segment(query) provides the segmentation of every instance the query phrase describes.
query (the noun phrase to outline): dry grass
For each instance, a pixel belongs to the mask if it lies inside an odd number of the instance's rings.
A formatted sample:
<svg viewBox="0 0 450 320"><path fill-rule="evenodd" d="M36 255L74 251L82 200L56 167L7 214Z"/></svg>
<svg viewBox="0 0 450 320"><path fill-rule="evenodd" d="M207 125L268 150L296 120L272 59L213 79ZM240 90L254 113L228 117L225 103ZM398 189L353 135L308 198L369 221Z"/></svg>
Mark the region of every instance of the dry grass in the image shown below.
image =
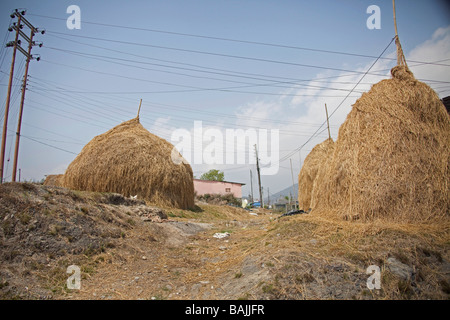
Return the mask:
<svg viewBox="0 0 450 320"><path fill-rule="evenodd" d="M449 184L450 178L450 119L442 103L435 92L427 85L416 80L410 71L401 65L391 69L392 79L382 81L376 84L355 103L345 122L340 128L333 155L325 171L326 179L317 187L320 199L314 208L315 212L340 218L370 220L381 218L401 222L423 222L436 219L448 221L450 209Z"/></svg>
<svg viewBox="0 0 450 320"><path fill-rule="evenodd" d="M190 165L185 163L175 164L171 157L173 145L149 132L139 123L139 119L135 118L117 126L107 132L96 137L87 144L76 158L69 166L64 174L63 183L64 187L77 190L95 191L120 193L128 197L137 195L139 199L144 199L153 204L158 205L175 207L186 209L194 206L194 197L193 174Z"/></svg>
<svg viewBox="0 0 450 320"><path fill-rule="evenodd" d="M252 247L252 254L264 256L275 265L272 271L275 275L270 283L274 289L269 298L290 299L312 299L337 298L341 297L359 299L446 299L446 286L449 280L445 265L448 260L448 246L450 242L450 222L404 223L387 221L379 219L366 222L338 220L333 217L311 214L294 216L271 222L268 232L255 238L255 243ZM393 257L414 269L412 279L404 280L391 272L386 264L388 257ZM382 277L382 290L369 291L366 287L366 268L371 265L380 266Z"/></svg>
<svg viewBox="0 0 450 320"><path fill-rule="evenodd" d="M45 180L43 184L43 185L50 186L62 186L63 176L63 174L59 174L57 175L48 175Z"/></svg>
<svg viewBox="0 0 450 320"><path fill-rule="evenodd" d="M317 197L314 190L323 178L323 170L326 166L327 161L330 159L334 149L334 141L331 139L327 139L313 148L306 158L298 177L299 193L298 192L299 209L307 210L313 207Z"/></svg>

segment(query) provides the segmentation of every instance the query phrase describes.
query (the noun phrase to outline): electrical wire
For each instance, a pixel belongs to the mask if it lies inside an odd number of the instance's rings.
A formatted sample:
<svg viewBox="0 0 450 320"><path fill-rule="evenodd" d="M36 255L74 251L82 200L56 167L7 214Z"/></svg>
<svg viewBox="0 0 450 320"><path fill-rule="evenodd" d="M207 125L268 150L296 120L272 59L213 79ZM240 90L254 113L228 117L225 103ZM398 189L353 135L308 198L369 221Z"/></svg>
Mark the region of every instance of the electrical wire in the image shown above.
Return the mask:
<svg viewBox="0 0 450 320"><path fill-rule="evenodd" d="M288 159L295 153L300 150L309 142L310 142L317 133L327 122L332 116L343 104L350 94L352 92L349 92L349 93L338 105L329 116L327 120L313 133L309 139L299 147L293 150L292 152L285 156L280 159L279 159L278 163L280 163ZM386 47L379 56L372 64L367 70L365 74L361 77L357 84L353 87L355 88L359 83L367 75L374 65L378 62L379 58L383 55L390 46L395 39L396 38L392 38L388 45Z"/></svg>
<svg viewBox="0 0 450 320"><path fill-rule="evenodd" d="M179 36L201 38L206 39L248 44L261 46L265 46L306 51L349 56L368 58L372 59L375 58L395 61L395 58L384 57L378 58L375 56L363 54L321 49L316 48L302 47L296 46L254 41L213 36L202 35L196 34L171 31L147 28L127 26L107 23L94 22L83 20L83 23L100 26L118 28L139 31L143 31L155 33L159 33ZM30 14L30 15L44 18L60 20L65 20L67 19L36 14ZM436 64L422 61L410 60L410 62L439 65L442 66L450 66L446 64Z"/></svg>

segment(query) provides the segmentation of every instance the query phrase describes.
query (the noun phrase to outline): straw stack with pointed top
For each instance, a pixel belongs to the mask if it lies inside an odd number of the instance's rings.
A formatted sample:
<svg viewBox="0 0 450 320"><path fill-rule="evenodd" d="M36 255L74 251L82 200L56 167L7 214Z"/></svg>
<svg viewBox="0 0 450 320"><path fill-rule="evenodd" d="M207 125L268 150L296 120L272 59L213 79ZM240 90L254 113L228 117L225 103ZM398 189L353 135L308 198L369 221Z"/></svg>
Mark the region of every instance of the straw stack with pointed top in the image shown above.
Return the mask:
<svg viewBox="0 0 450 320"><path fill-rule="evenodd" d="M449 183L450 179L450 118L437 94L427 85L417 80L406 65L398 65L391 70L392 79L383 80L373 86L369 92L362 95L353 106L345 121L340 128L332 157L325 169L323 181L316 190L320 200L313 209L318 214L326 214L352 220L357 219L365 220L386 219L404 222L421 222L450 217Z"/></svg>
<svg viewBox="0 0 450 320"><path fill-rule="evenodd" d="M79 190L120 193L127 197L136 195L140 199L144 199L153 204L164 206L176 207L184 209L194 207L194 197L193 174L191 167L184 160L169 142L152 134L141 125L138 117L125 122L94 138L83 148L81 152L68 167L62 180L63 186L72 189ZM177 164L171 159L174 151L183 161Z"/></svg>

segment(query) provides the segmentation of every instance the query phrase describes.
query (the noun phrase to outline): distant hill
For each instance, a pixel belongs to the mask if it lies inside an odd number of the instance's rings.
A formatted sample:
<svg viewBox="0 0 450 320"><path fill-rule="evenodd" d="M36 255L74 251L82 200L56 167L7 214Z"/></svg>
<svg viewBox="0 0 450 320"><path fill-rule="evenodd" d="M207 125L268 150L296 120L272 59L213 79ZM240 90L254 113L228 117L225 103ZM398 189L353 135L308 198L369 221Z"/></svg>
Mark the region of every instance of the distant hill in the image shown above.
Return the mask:
<svg viewBox="0 0 450 320"><path fill-rule="evenodd" d="M280 197L284 198L285 196L289 196L291 195L293 191L292 192L293 187L291 186L288 187L278 192L273 194L271 193L269 197L271 203L273 203L277 201ZM294 187L294 194L292 195L294 199L297 199L298 193L298 184L295 184ZM266 194L265 199L267 199L267 195Z"/></svg>

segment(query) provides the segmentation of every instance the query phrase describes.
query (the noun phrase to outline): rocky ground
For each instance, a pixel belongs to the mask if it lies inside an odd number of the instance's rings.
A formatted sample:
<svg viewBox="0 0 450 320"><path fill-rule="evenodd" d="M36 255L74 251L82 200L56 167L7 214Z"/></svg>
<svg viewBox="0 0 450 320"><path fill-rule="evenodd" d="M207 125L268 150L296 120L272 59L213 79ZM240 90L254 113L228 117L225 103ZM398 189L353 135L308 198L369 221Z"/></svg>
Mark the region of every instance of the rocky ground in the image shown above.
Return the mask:
<svg viewBox="0 0 450 320"><path fill-rule="evenodd" d="M200 203L192 210L164 209L147 206L144 201L125 198L119 194L82 192L28 183L8 183L0 186L0 298L5 299L450 299L449 223L422 225L393 224L380 222L362 223L355 221L332 221L309 214L284 217L266 210L255 211L258 215L250 215L249 211L229 206ZM71 265L79 266L81 273L81 289L67 288L67 268ZM368 289L367 279L374 274L366 272L370 265L380 269L380 289ZM218 232L225 237L214 237Z"/></svg>

